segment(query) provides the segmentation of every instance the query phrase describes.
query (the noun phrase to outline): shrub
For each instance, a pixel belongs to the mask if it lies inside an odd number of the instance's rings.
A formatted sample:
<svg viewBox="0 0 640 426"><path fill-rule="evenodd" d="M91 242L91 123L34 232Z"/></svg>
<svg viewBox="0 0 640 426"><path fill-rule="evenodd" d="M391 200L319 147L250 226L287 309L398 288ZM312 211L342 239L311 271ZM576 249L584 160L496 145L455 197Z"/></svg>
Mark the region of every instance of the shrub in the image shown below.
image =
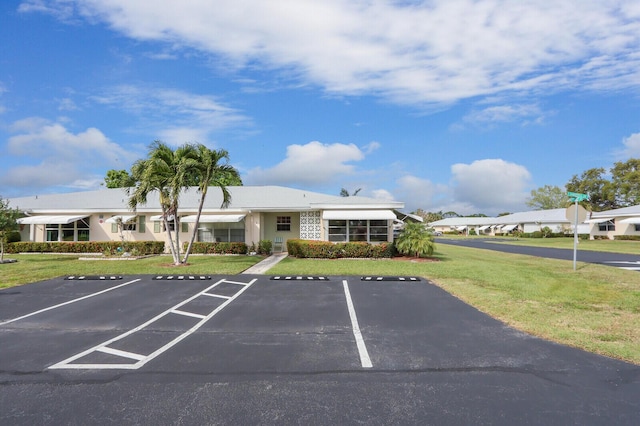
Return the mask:
<svg viewBox="0 0 640 426"><path fill-rule="evenodd" d="M434 236L420 223L407 223L398 237L396 241L396 247L399 252L403 254L418 257L428 257L432 255L435 249Z"/></svg>
<svg viewBox="0 0 640 426"><path fill-rule="evenodd" d="M640 241L640 235L618 235L614 236L615 241L616 240L623 240L636 241Z"/></svg>
<svg viewBox="0 0 640 426"><path fill-rule="evenodd" d="M20 242L21 240L21 236L19 232L17 231L12 231L6 234L6 242L9 243Z"/></svg>
<svg viewBox="0 0 640 426"><path fill-rule="evenodd" d="M322 258L326 259L347 258L388 258L393 257L395 250L394 245L389 243L373 244L362 242L352 242L336 243L324 241L315 241L295 239L289 239L287 242L287 249L289 256L301 258Z"/></svg>
<svg viewBox="0 0 640 426"><path fill-rule="evenodd" d="M270 255L272 252L272 241L270 240L260 240L258 243L257 252L258 254L265 255Z"/></svg>
<svg viewBox="0 0 640 426"><path fill-rule="evenodd" d="M86 242L15 242L7 245L7 252L12 253L30 252L33 253L73 253L77 254L88 253L102 253L110 255L120 254L124 251L122 242L116 241L90 241ZM160 254L164 252L164 242L152 241L139 241L135 242L126 242L127 250L131 251L135 250L137 254L142 255Z"/></svg>
<svg viewBox="0 0 640 426"><path fill-rule="evenodd" d="M193 242L191 253L196 254L246 254L248 250L246 243L242 242ZM185 242L184 248L186 251L187 244Z"/></svg>

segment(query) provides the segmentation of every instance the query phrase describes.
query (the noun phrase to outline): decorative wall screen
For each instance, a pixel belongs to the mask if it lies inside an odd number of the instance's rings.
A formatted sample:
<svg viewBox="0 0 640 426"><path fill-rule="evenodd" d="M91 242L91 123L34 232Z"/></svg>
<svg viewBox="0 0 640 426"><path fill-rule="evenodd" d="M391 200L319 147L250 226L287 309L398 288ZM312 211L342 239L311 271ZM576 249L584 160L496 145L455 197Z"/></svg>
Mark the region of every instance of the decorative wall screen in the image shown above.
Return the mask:
<svg viewBox="0 0 640 426"><path fill-rule="evenodd" d="M321 211L309 211L307 212L300 212L300 238L307 240L322 240L321 229Z"/></svg>

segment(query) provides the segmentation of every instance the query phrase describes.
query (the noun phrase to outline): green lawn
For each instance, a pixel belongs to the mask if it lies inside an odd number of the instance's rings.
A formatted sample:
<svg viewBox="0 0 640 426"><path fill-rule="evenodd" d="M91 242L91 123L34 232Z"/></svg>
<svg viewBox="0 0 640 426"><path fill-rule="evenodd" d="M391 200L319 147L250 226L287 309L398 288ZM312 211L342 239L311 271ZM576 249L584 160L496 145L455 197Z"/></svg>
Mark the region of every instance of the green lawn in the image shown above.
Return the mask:
<svg viewBox="0 0 640 426"><path fill-rule="evenodd" d="M460 239L473 238L475 239L479 238L493 240L497 243L504 243L542 247L573 249L574 241L572 237L558 238L520 238L506 237L450 236L446 236L442 238ZM578 250L584 250L608 252L635 254L640 255L640 241L608 240L579 240Z"/></svg>
<svg viewBox="0 0 640 426"><path fill-rule="evenodd" d="M608 356L640 364L640 273L604 266L579 263L577 271L573 271L572 262L539 258L440 244L437 248L434 262L414 262L406 260L323 260L286 258L268 272L275 275L405 275L425 277L460 299L518 329L551 340ZM11 255L18 263L0 265L0 288L68 275L119 274L123 275L142 274L192 273L197 274L237 274L259 261L260 257L238 256L191 256L189 266L173 267L169 256L163 256L131 261L80 261L75 256L59 255Z"/></svg>
<svg viewBox="0 0 640 426"><path fill-rule="evenodd" d="M94 275L173 274L177 273L184 274L237 274L263 259L258 256L205 256L191 255L187 266L173 266L171 256L157 256L134 260L78 260L78 255L30 254L15 255L11 254L4 257L19 260L15 263L0 264L0 288L4 288L48 279L61 276L74 275Z"/></svg>

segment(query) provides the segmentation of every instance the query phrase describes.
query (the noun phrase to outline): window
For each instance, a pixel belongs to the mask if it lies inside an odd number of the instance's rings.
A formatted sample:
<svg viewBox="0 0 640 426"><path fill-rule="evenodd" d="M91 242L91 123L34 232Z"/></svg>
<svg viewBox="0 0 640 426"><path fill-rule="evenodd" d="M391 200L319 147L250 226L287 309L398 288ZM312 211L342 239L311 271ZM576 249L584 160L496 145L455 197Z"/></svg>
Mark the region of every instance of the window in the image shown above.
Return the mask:
<svg viewBox="0 0 640 426"><path fill-rule="evenodd" d="M640 224L635 224L634 227L635 225L635 230L636 232L640 232Z"/></svg>
<svg viewBox="0 0 640 426"><path fill-rule="evenodd" d="M291 217L289 216L277 216L276 226L276 230L279 231L290 231L291 229Z"/></svg>
<svg viewBox="0 0 640 426"><path fill-rule="evenodd" d="M353 242L357 241L366 242L384 242L388 241L388 234L389 232L388 221L384 220L328 220L328 240L334 242Z"/></svg>
<svg viewBox="0 0 640 426"><path fill-rule="evenodd" d="M131 222L127 223L122 223L123 231L136 231L137 225L135 222Z"/></svg>
<svg viewBox="0 0 640 426"><path fill-rule="evenodd" d="M154 220L154 233L165 232L167 231L166 227L164 226L164 222L162 218L159 218L159 220ZM175 231L175 222L172 216L171 219L166 222L168 222L168 226L171 231Z"/></svg>
<svg viewBox="0 0 640 426"><path fill-rule="evenodd" d="M369 240L373 242L384 242L388 241L388 222L385 220L370 220L370 235Z"/></svg>
<svg viewBox="0 0 640 426"><path fill-rule="evenodd" d="M207 224L208 227L199 228L198 233L198 240L202 242L245 242L245 227L243 221L236 223L223 223L225 222L217 223Z"/></svg>
<svg viewBox="0 0 640 426"><path fill-rule="evenodd" d="M45 228L46 237L46 241L56 242L57 241L90 241L89 230L89 217L67 224L47 224Z"/></svg>
<svg viewBox="0 0 640 426"><path fill-rule="evenodd" d="M348 233L349 237L348 241L359 241L366 242L367 240L368 227L367 220L348 220Z"/></svg>
<svg viewBox="0 0 640 426"><path fill-rule="evenodd" d="M602 222L598 224L599 230L600 231L615 231L615 224L613 220L610 220L606 222Z"/></svg>
<svg viewBox="0 0 640 426"><path fill-rule="evenodd" d="M343 242L347 241L347 220L329 220L329 241L338 242Z"/></svg>

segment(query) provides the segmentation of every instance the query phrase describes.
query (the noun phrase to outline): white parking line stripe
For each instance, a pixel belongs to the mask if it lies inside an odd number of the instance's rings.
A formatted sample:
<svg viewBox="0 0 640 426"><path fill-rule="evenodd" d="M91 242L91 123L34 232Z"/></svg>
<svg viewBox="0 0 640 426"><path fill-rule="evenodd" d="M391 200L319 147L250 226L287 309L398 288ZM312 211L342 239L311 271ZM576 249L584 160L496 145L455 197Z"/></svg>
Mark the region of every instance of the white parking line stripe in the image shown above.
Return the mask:
<svg viewBox="0 0 640 426"><path fill-rule="evenodd" d="M201 319L207 317L204 315L198 314L190 312L179 310L176 309L171 311L172 313L195 318Z"/></svg>
<svg viewBox="0 0 640 426"><path fill-rule="evenodd" d="M145 355L137 354L132 352L120 350L112 348L107 347L97 348L97 351L118 356L133 359L138 361L142 360L147 357Z"/></svg>
<svg viewBox="0 0 640 426"><path fill-rule="evenodd" d="M204 296L214 297L218 298L229 299L231 298L228 296L221 295L219 294L203 293Z"/></svg>
<svg viewBox="0 0 640 426"><path fill-rule="evenodd" d="M251 283L239 282L227 280L225 280L225 283L236 284L236 285L247 286L251 285Z"/></svg>
<svg viewBox="0 0 640 426"><path fill-rule="evenodd" d="M46 308L24 315L13 319L2 322L0 322L0 326L7 324L26 318L51 310L73 303L99 295L119 288L136 282L141 280L140 279L136 279L95 293L94 293L75 299Z"/></svg>
<svg viewBox="0 0 640 426"><path fill-rule="evenodd" d="M343 285L348 308L350 317L352 324L353 333L355 338L361 361L362 368L371 368L372 364L362 335L359 327L354 306L352 300L349 289L347 280L343 280Z"/></svg>
<svg viewBox="0 0 640 426"><path fill-rule="evenodd" d="M125 338L141 330L180 307L186 304L222 283L227 283L226 279L222 279L211 286L147 321L131 330L66 359L48 367L50 369L138 369L153 359L169 349L196 331L210 319L232 302L251 286L258 279L254 279L247 283L236 283L244 286L235 295L221 304L209 314L203 318L191 328L174 339L134 364L73 364L71 363L95 351L101 350L114 342Z"/></svg>

